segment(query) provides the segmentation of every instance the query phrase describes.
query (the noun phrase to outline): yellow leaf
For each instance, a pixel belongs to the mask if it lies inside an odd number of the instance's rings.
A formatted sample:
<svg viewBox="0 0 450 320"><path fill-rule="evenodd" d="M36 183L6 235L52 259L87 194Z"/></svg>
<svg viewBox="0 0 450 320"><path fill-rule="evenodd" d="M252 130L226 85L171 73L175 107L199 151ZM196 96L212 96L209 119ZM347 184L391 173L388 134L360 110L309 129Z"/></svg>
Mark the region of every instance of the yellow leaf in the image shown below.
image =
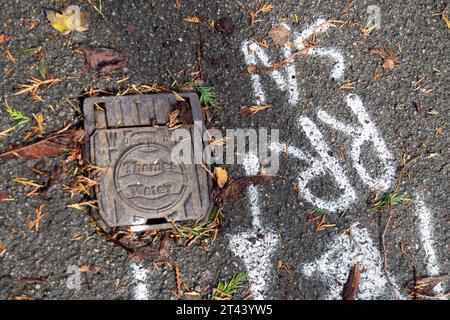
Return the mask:
<svg viewBox="0 0 450 320"><path fill-rule="evenodd" d="M228 179L227 171L225 169L218 167L216 167L214 172L218 182L219 188L223 188L223 187L226 183Z"/></svg>
<svg viewBox="0 0 450 320"><path fill-rule="evenodd" d="M73 31L83 32L88 30L89 24L89 15L87 11L81 12L79 7L75 5L72 5L68 7L61 13L51 10L47 10L47 17L53 28L60 32L62 35L66 35Z"/></svg>

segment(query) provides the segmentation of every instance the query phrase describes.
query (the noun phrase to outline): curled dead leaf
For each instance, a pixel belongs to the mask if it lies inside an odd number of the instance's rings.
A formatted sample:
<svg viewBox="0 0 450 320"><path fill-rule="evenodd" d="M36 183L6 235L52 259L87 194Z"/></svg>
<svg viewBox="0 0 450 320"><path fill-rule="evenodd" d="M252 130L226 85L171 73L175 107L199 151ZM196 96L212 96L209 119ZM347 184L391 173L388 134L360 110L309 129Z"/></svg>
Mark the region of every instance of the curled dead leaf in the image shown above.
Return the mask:
<svg viewBox="0 0 450 320"><path fill-rule="evenodd" d="M344 284L343 294L342 296L343 300L355 300L357 294L359 289L360 277L360 262L357 262L350 272L348 279L345 285Z"/></svg>
<svg viewBox="0 0 450 320"><path fill-rule="evenodd" d="M56 157L65 152L69 149L76 148L85 142L86 136L84 130L69 130L62 133L58 133L50 137L29 145L17 148L7 152L0 154L0 159L26 158L27 159L40 159L46 157Z"/></svg>
<svg viewBox="0 0 450 320"><path fill-rule="evenodd" d="M281 24L277 26L273 26L268 35L273 41L276 46L280 47L284 47L287 42L288 42L289 36L289 31L290 31L288 26L284 24Z"/></svg>
<svg viewBox="0 0 450 320"><path fill-rule="evenodd" d="M78 48L83 52L83 54L86 62L89 67L95 70L103 73L119 69L125 67L127 63L126 58L122 54L115 50L110 48L100 47L92 47L87 45L83 45Z"/></svg>

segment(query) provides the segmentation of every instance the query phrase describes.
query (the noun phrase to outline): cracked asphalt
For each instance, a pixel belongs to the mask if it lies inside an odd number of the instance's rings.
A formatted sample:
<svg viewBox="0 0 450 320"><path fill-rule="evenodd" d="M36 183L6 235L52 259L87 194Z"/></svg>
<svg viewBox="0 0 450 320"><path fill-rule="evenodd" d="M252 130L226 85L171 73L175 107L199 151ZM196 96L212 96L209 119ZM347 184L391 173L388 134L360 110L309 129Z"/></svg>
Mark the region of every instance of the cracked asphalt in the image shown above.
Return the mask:
<svg viewBox="0 0 450 320"><path fill-rule="evenodd" d="M200 69L206 85L214 88L221 109L214 111L214 125L219 128L267 128L280 130L280 141L317 157L318 152L298 123L299 117L308 117L317 127L329 147L328 153L341 166L356 196L346 210L322 210L296 190L299 173L307 169L308 163L280 153L280 170L274 178L259 187L259 209L263 228L279 236L279 242L270 255L263 290L264 299L324 299L343 284L338 278L348 274L352 262L344 253L357 247L354 243L333 253L340 266L323 270L316 264L312 276L305 273L304 266L320 259L328 251L334 240L358 228L366 230L378 256L377 265L368 264L361 272L369 274L374 267L384 276L381 237L389 214L374 211L368 203L374 192L359 175L351 158L352 138L318 120L317 109L324 109L344 123L357 123L356 117L345 105L346 94L357 94L391 155L396 176L389 182L392 189L399 174L403 173L398 192L411 198L410 203L393 207L391 224L385 237L388 275L402 297L407 297L405 283L417 276L446 274L450 268L449 253L449 182L450 32L441 16L432 14L442 9L440 1L349 1L291 0L273 1L274 9L260 15L257 25L251 25L249 11L256 11L265 1L181 1L178 9L175 1L103 0L103 20L86 1L50 1L0 0L1 33L7 37L0 45L0 94L3 102L27 115L42 113L46 135L69 125L82 127L82 116L72 105L81 106L84 90L91 87L111 92L133 85L157 84L168 87L190 81ZM54 159L28 160L0 160L0 194L13 199L0 203L0 299L28 298L39 299L176 299L172 292L178 288L175 273L169 265L156 266L149 260L139 267L145 271L146 279L139 278L126 252L97 233L88 211L77 211L66 206L85 200L81 195L71 196L62 186L73 182L73 177L67 175L56 181L44 193L31 197L26 194L32 189L13 182L18 176L44 184L45 178L30 168L50 174L62 166L65 156ZM316 55L301 55L289 63L295 66L299 97L293 106L288 100L288 92L281 90L266 71L260 78L270 108L243 119L239 115L240 106L257 104L255 92L241 46L244 41L268 39L266 51L271 61L283 60L282 52L267 36L272 27L282 22L291 27L291 35L304 30L320 18L339 20L325 32L317 35L317 47L334 49L342 54L345 65L344 76L338 81L330 77L331 62ZM228 279L236 273L246 271L246 264L230 249L230 236L251 230L252 224L252 205L245 193L240 200L227 205L218 239L187 246L173 238L170 244L170 262L178 267L183 290L202 292L204 298L216 285L218 279ZM70 4L77 4L91 13L91 24L87 32L61 36L50 26L43 12L44 7L61 9ZM112 47L128 58L126 69L105 75L86 69L82 55L71 49L76 44ZM46 66L49 75L63 79L60 83L40 89L41 102L32 101L30 95L15 95L20 84L39 74L38 65ZM310 182L309 189L318 197L332 199L342 193L328 173ZM393 51L401 63L390 72L374 80L374 68L381 70L380 59L369 51L386 46ZM383 169L373 148L364 144L360 161L371 175L382 175ZM0 140L0 151L8 151L12 145L20 145L33 124L31 120ZM81 287L73 290L67 286L67 267L72 266L97 266L100 271L83 273ZM365 37L360 29L366 25L369 5L380 7L381 26ZM368 288L365 294L372 299L393 299L392 287L385 282L380 290ZM210 23L224 17L231 18L235 28L229 35L210 28ZM44 203L39 231L29 230L28 225L37 207ZM317 222L307 213L315 209L315 215L325 214L330 228L316 233ZM16 125L4 108L0 107L0 132ZM235 179L245 176L243 165L226 165L229 175ZM235 298L245 298L256 286L251 277ZM407 161L419 156L418 161L401 171L403 156ZM354 89L341 89L342 80L354 82ZM188 23L185 19L194 16L201 18L201 24ZM368 262L371 258L364 251L356 259ZM447 292L449 281L442 281L440 294ZM28 49L40 47L43 54L38 56ZM161 239L156 236L153 246L158 247ZM7 58L8 50L16 61Z"/></svg>

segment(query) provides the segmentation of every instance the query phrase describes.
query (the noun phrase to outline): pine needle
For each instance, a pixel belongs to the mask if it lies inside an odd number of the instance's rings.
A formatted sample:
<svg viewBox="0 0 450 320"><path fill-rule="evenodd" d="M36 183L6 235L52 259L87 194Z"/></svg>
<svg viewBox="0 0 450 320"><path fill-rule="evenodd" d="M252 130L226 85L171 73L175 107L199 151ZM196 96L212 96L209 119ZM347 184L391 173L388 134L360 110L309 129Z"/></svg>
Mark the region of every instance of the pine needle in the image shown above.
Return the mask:
<svg viewBox="0 0 450 320"><path fill-rule="evenodd" d="M217 287L213 291L209 299L212 300L231 300L234 294L236 294L246 281L248 276L248 272L244 272L234 275L229 281L223 281L219 280Z"/></svg>

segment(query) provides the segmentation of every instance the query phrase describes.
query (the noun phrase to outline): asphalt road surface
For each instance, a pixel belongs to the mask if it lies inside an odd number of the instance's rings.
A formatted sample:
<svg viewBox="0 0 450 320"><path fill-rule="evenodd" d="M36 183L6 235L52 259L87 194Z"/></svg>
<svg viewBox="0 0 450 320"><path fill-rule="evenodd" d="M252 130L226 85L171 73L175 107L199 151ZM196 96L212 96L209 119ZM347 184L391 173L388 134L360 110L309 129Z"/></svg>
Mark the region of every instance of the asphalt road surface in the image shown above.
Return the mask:
<svg viewBox="0 0 450 320"><path fill-rule="evenodd" d="M343 287L352 268L359 262L361 276L357 299L408 299L405 283L416 277L446 274L449 269L449 183L450 31L441 15L432 15L445 7L438 1L348 1L292 0L272 1L273 9L258 14L252 23L250 14L269 1L111 1L103 0L103 18L85 1L49 1L1 0L1 28L0 93L4 107L0 107L0 132L17 124L6 111L6 104L28 116L40 113L44 116L44 136L67 125L80 126L82 119L75 106L80 106L84 89L91 87L111 92L133 85L156 84L168 87L190 81L200 72L206 85L214 88L221 109L214 111L214 123L219 129L262 128L279 129L279 143L272 146L280 152L280 171L267 183L248 189L240 200L227 205L219 234L214 243L207 239L189 246L176 239L170 241L170 264L134 263L124 250L97 232L88 212L67 208L71 204L86 200L82 195L71 196L62 185L74 183L70 174L51 184L45 192L34 196L26 196L33 189L14 182L19 176L43 184L46 178L30 168L49 174L61 167L66 158L31 160L0 160L0 194L13 200L0 202L0 298L63 299L176 299L177 281L175 269L179 271L180 288L183 292L196 291L206 297L221 279L228 279L240 272L249 271L248 279L235 298L274 299L341 299ZM105 75L86 69L82 55L71 49L77 43L113 47L129 59L125 69ZM61 37L46 20L43 8L61 8L75 3L90 11L91 21L88 31ZM39 91L42 101L32 101L29 94L15 95L21 85L45 69L48 76L64 80ZM0 139L0 150L5 151L21 143L36 121L29 121ZM371 208L370 200L376 192L382 198L391 191L409 201L380 212ZM260 172L261 168L255 155L248 155L244 165L225 165L233 179ZM289 40L278 47L269 35L272 28L283 24ZM247 118L239 117L240 107L260 104L272 106ZM224 17L231 19L234 28L221 33L210 26ZM447 292L449 281L443 280L428 294L440 297ZM38 230L29 228L30 221L36 218L34 209L44 204ZM72 286L73 277L82 266L80 286ZM374 21L381 22L365 34L363 28ZM200 17L200 23L188 22L187 17ZM162 237L156 235L153 246L158 247ZM389 214L391 219L383 237ZM388 48L391 56L379 49Z"/></svg>

